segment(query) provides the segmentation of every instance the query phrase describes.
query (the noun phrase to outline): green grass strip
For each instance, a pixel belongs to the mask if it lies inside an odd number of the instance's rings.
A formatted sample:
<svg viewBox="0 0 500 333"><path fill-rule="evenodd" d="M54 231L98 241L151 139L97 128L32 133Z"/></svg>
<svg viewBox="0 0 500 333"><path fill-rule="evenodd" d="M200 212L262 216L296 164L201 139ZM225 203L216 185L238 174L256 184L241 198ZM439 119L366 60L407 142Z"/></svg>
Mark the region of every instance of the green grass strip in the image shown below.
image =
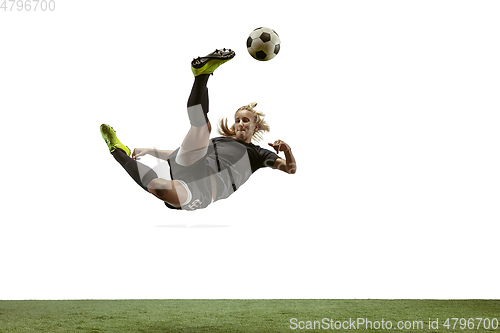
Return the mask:
<svg viewBox="0 0 500 333"><path fill-rule="evenodd" d="M496 300L68 300L62 301L0 301L0 332L51 332L222 332L345 332L349 331L380 332L500 332L500 327L494 328L500 317L500 301ZM395 326L399 323L404 323L408 328L399 329ZM469 327L461 328L464 321L468 322ZM364 319L364 324L358 325ZM381 326L383 320L386 326ZM445 326L448 318L448 327Z"/></svg>

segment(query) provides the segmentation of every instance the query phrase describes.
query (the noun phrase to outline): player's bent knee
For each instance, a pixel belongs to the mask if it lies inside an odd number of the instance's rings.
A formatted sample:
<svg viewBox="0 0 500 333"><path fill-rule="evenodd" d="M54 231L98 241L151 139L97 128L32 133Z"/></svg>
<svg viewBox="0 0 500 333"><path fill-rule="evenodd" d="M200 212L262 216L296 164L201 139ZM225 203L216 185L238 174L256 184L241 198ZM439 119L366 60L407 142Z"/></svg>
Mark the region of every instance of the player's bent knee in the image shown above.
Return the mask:
<svg viewBox="0 0 500 333"><path fill-rule="evenodd" d="M184 187L176 182L171 180L167 180L160 178L156 178L151 181L148 185L148 191L160 199L172 205L177 206L184 202L187 198L187 192Z"/></svg>
<svg viewBox="0 0 500 333"><path fill-rule="evenodd" d="M172 183L171 181L159 178L156 178L151 181L148 185L148 191L159 198L163 200L168 196L168 191L171 191L173 188Z"/></svg>

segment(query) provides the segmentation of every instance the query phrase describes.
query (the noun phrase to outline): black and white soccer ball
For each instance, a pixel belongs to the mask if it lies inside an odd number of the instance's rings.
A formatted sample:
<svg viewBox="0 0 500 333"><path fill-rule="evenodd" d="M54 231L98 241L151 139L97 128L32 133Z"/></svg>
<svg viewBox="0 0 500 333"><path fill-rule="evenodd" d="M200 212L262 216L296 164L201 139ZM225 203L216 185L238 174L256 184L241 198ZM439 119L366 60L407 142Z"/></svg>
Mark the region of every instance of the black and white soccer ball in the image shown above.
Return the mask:
<svg viewBox="0 0 500 333"><path fill-rule="evenodd" d="M280 39L277 33L272 29L265 27L260 27L251 32L247 40L247 49L251 56L257 60L262 61L267 61L273 59L278 53L280 49Z"/></svg>

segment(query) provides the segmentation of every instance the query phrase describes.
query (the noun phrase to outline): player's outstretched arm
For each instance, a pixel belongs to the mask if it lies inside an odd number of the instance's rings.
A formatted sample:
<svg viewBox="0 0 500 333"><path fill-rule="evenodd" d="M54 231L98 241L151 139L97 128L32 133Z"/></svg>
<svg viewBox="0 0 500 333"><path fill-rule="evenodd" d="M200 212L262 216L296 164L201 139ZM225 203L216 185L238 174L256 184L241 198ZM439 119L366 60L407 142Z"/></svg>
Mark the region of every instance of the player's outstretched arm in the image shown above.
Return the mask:
<svg viewBox="0 0 500 333"><path fill-rule="evenodd" d="M269 146L273 147L277 152L282 151L285 153L285 159L278 158L275 162L273 168L283 171L289 174L295 174L297 168L295 159L292 153L290 146L281 140L277 140L273 143L269 143Z"/></svg>
<svg viewBox="0 0 500 333"><path fill-rule="evenodd" d="M136 160L140 160L140 157L148 154L163 160L167 160L170 155L173 151L174 150L160 150L153 148L135 148L132 154L132 158Z"/></svg>

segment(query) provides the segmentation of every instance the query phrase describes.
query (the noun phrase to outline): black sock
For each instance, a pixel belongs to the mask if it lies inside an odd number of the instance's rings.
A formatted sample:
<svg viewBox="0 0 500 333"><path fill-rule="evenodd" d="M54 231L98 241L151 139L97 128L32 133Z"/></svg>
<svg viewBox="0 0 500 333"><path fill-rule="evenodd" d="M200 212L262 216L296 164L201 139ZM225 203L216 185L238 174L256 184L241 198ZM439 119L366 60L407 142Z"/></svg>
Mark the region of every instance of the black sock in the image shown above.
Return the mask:
<svg viewBox="0 0 500 333"><path fill-rule="evenodd" d="M151 180L158 178L156 172L147 166L135 160L130 157L121 149L116 149L112 154L114 157L134 180L135 182L145 190L149 192L147 187Z"/></svg>
<svg viewBox="0 0 500 333"><path fill-rule="evenodd" d="M210 76L210 74L201 74L196 77L187 103L187 107L189 108L196 105L201 105L203 111L204 119L199 120L200 116L196 117L196 114L190 114L188 110L188 113L192 126L200 127L206 124L208 121L207 113L209 112L209 103L207 83Z"/></svg>

